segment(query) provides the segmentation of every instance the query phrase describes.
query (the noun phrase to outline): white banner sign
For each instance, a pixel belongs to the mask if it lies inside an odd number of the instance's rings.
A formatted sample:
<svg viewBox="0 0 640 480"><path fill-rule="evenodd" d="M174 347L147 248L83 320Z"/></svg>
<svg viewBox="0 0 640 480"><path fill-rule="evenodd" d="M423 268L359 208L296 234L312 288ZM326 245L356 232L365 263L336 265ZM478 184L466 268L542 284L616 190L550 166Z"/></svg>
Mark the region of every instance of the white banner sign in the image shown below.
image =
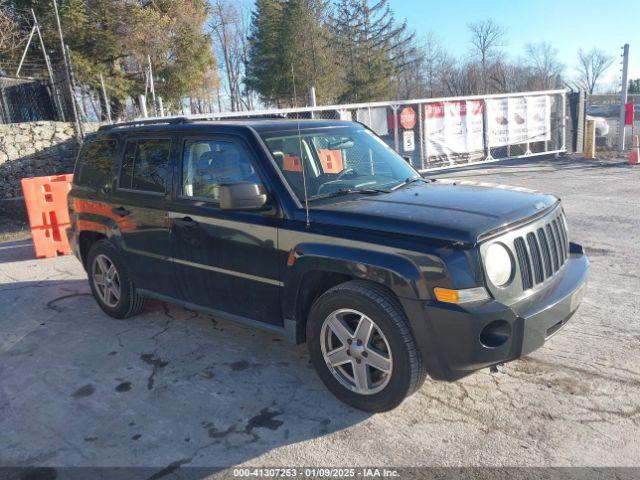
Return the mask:
<svg viewBox="0 0 640 480"><path fill-rule="evenodd" d="M425 138L428 156L437 156L468 153L483 150L483 101L473 100L470 101L436 102L425 105Z"/></svg>
<svg viewBox="0 0 640 480"><path fill-rule="evenodd" d="M528 138L527 121L527 100L523 97L518 97L514 98L509 98L507 103L508 107L509 120L508 127L508 144L517 144L526 143Z"/></svg>
<svg viewBox="0 0 640 480"><path fill-rule="evenodd" d="M503 146L509 144L509 122L508 99L491 99L486 101L487 133L487 138L490 146Z"/></svg>
<svg viewBox="0 0 640 480"><path fill-rule="evenodd" d="M550 97L546 95L529 97L512 97L504 99L490 99L486 100L487 135L490 146L494 147L550 140Z"/></svg>
<svg viewBox="0 0 640 480"><path fill-rule="evenodd" d="M527 119L529 142L546 141L551 140L551 116L550 111L551 97L547 95L541 96L527 97Z"/></svg>

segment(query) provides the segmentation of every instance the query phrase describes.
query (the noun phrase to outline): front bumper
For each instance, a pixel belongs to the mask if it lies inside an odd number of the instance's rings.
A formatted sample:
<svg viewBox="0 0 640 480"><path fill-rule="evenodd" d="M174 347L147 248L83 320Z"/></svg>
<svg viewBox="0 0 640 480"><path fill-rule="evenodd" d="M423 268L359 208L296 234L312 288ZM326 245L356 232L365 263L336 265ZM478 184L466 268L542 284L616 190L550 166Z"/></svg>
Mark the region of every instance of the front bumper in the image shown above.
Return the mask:
<svg viewBox="0 0 640 480"><path fill-rule="evenodd" d="M540 347L566 323L576 311L583 297L588 277L589 262L581 246L571 243L570 257L562 271L547 287L516 304L509 306L494 300L471 306L462 306L432 301L402 301L413 328L416 339L431 377L440 380L456 380L482 368L516 359L531 352ZM495 331L495 335L486 335Z"/></svg>

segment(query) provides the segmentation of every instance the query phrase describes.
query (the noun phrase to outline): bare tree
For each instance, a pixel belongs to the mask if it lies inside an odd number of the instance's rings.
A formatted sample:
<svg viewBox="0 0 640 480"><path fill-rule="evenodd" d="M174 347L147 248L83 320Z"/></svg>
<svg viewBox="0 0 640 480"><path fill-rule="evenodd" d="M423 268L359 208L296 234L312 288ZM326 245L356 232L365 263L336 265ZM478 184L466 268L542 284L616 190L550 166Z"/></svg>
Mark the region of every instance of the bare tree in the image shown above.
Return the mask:
<svg viewBox="0 0 640 480"><path fill-rule="evenodd" d="M428 96L433 97L439 95L444 94L443 87L441 80L441 71L449 59L447 54L439 41L431 31L427 36L423 44L422 50L424 58L424 78Z"/></svg>
<svg viewBox="0 0 640 480"><path fill-rule="evenodd" d="M613 63L613 57L596 48L594 48L588 52L581 49L578 51L579 59L577 85L580 88L586 90L589 94L593 94L596 86L603 75Z"/></svg>
<svg viewBox="0 0 640 480"><path fill-rule="evenodd" d="M511 61L497 60L490 66L489 75L492 89L490 93L502 93L519 92L544 89L548 87L543 87L539 77L531 66L522 61Z"/></svg>
<svg viewBox="0 0 640 480"><path fill-rule="evenodd" d="M4 2L0 2L0 51L10 50L14 46L16 37L19 32L18 26L5 8Z"/></svg>
<svg viewBox="0 0 640 480"><path fill-rule="evenodd" d="M441 68L440 81L443 87L445 95L455 96L472 95L478 94L480 90L481 76L480 68L478 62L468 62L460 63L452 59L447 57L443 63Z"/></svg>
<svg viewBox="0 0 640 480"><path fill-rule="evenodd" d="M398 75L398 83L399 85L398 98L420 98L433 97L445 94L441 79L443 73L442 68L447 56L441 45L433 33L429 32L424 39L418 40L414 40L412 48L406 48L409 53L409 68L404 68Z"/></svg>
<svg viewBox="0 0 640 480"><path fill-rule="evenodd" d="M549 43L545 42L541 42L536 44L526 44L525 51L527 56L526 65L530 67L531 83L532 88L538 90L551 89L555 87L558 76L561 76L565 67L558 59L558 51Z"/></svg>
<svg viewBox="0 0 640 480"><path fill-rule="evenodd" d="M18 61L26 43L29 34L28 30L24 29L24 20L7 0L0 0L0 59L1 61L0 68L8 69L8 66L12 73L16 73L13 70L17 67Z"/></svg>
<svg viewBox="0 0 640 480"><path fill-rule="evenodd" d="M247 40L248 27L246 19L246 13L231 0L213 0L209 3L211 8L209 24L219 56L222 60L222 68L225 78L223 87L228 93L231 111L235 111L252 108L253 102L252 94L242 90L248 49Z"/></svg>
<svg viewBox="0 0 640 480"><path fill-rule="evenodd" d="M501 47L505 46L506 29L496 23L491 18L483 21L471 23L468 26L471 33L471 44L474 52L477 56L480 63L481 75L481 81L482 93L486 93L487 89L487 74L489 63L495 58Z"/></svg>
<svg viewBox="0 0 640 480"><path fill-rule="evenodd" d="M443 65L440 74L440 80L442 83L447 95L454 96L459 96L464 95L461 78L461 68L452 60Z"/></svg>

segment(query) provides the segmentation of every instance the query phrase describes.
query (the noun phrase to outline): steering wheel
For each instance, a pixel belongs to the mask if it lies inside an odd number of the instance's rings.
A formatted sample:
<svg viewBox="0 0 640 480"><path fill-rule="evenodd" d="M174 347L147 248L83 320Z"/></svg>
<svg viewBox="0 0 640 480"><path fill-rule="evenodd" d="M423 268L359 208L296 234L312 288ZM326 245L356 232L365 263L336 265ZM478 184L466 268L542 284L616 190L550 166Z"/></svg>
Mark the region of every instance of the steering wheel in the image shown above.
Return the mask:
<svg viewBox="0 0 640 480"><path fill-rule="evenodd" d="M335 179L335 181L340 180L346 175L356 173L355 169L353 168L345 168L339 173Z"/></svg>

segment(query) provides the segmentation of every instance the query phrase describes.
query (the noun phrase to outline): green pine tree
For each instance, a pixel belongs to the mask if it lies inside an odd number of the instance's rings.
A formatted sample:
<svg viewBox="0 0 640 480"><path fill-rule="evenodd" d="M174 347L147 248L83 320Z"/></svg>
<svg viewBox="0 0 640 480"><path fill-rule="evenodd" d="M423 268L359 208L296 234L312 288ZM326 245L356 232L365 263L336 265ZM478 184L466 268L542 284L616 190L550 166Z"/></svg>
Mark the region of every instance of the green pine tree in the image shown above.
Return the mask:
<svg viewBox="0 0 640 480"><path fill-rule="evenodd" d="M249 59L246 84L257 92L265 102L279 106L306 105L306 96L312 85L316 90L316 97L319 103L329 103L335 101L340 94L342 79L332 47L332 35L330 24L330 2L326 0L257 0L252 18ZM294 79L296 96L294 99Z"/></svg>
<svg viewBox="0 0 640 480"><path fill-rule="evenodd" d="M266 103L271 103L280 106L282 100L286 95L286 89L282 81L286 74L286 66L284 62L284 46L282 29L284 4L278 0L256 0L255 8L252 14L249 38L248 62L245 83L247 87L257 92Z"/></svg>
<svg viewBox="0 0 640 480"><path fill-rule="evenodd" d="M285 51L285 63L292 72L291 81L295 76L297 99L298 105L304 104L304 99L311 87L315 87L317 102L326 104L334 102L340 94L343 84L341 71L338 67L337 60L331 46L333 40L330 25L330 3L326 0L289 0L286 4L284 12L284 38L289 39Z"/></svg>
<svg viewBox="0 0 640 480"><path fill-rule="evenodd" d="M396 91L397 77L408 65L414 34L407 31L406 21L400 24L396 22L387 0L380 0L372 5L366 0L339 0L334 18L334 30L337 40L336 44L341 63L345 68L346 86L340 100L345 101L371 101L391 98Z"/></svg>

